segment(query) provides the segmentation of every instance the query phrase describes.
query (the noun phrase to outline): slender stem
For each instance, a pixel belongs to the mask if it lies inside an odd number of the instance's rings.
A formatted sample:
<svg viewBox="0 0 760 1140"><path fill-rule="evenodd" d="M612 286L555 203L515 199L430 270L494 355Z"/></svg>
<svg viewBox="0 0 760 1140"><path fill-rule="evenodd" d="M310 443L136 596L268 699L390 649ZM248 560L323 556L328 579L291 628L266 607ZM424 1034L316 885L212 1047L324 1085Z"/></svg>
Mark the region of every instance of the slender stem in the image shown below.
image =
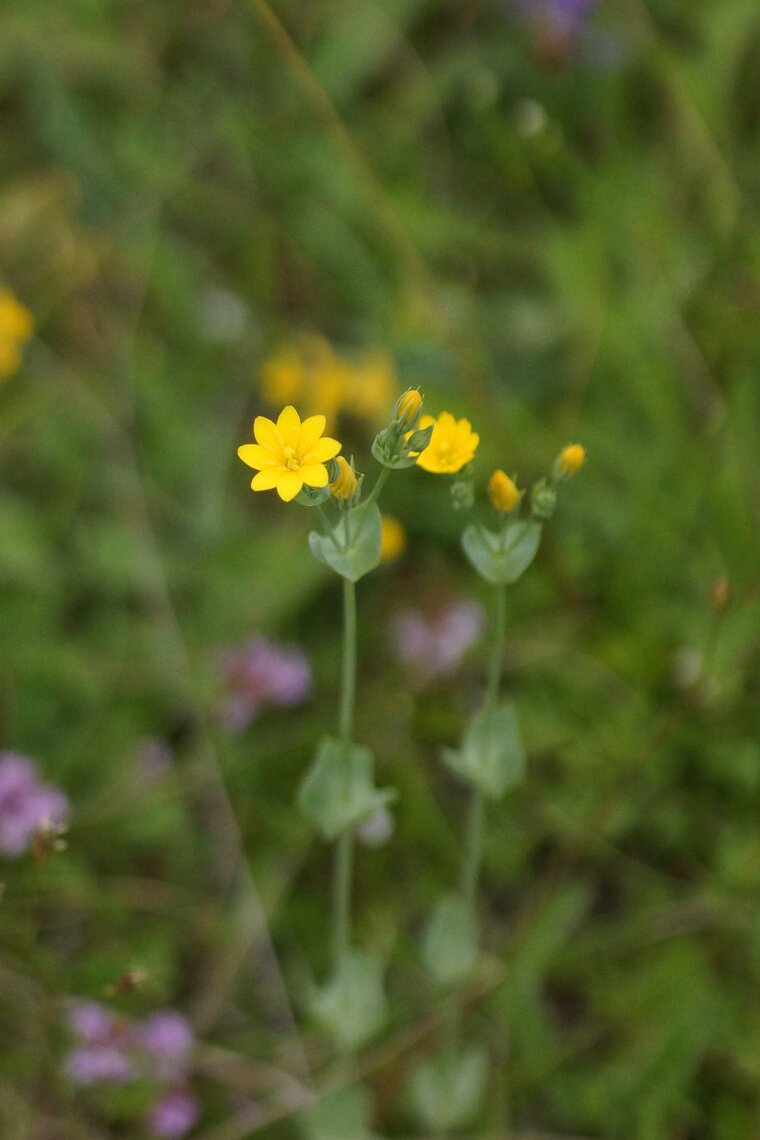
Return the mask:
<svg viewBox="0 0 760 1140"><path fill-rule="evenodd" d="M485 825L485 798L480 788L474 787L471 793L466 829L460 887L462 897L470 912L474 914L480 870L482 860ZM493 715L497 706L501 676L506 625L506 586L497 585L494 594L494 616L493 637L489 659L484 707L487 715ZM453 1063L459 1044L462 1015L462 1008L459 996L455 995L447 1018L446 1051Z"/></svg>
<svg viewBox="0 0 760 1140"><path fill-rule="evenodd" d="M331 525L330 520L324 508L321 504L317 504L316 508L318 515L324 526L325 533L329 534L331 530Z"/></svg>
<svg viewBox="0 0 760 1140"><path fill-rule="evenodd" d="M383 467L371 491L364 502L366 506L372 503L377 499L384 485L390 474L391 468Z"/></svg>
<svg viewBox="0 0 760 1140"><path fill-rule="evenodd" d="M338 972L350 947L351 929L351 886L353 863L353 832L349 830L343 833L336 842L334 854L333 883L333 962L335 971Z"/></svg>
<svg viewBox="0 0 760 1140"><path fill-rule="evenodd" d="M464 900L470 910L474 910L482 855L485 809L485 803L482 791L478 788L473 788L471 795L468 814L461 880L461 892Z"/></svg>
<svg viewBox="0 0 760 1140"><path fill-rule="evenodd" d="M356 682L357 633L356 602L356 592L355 583L343 578L343 652L339 726L339 734L344 753L344 758L347 763L353 735L353 722Z"/></svg>
<svg viewBox="0 0 760 1140"><path fill-rule="evenodd" d="M353 723L356 683L357 633L355 584L347 579L343 579L343 651L342 676L339 721L339 731L346 773L348 777L353 732ZM349 829L339 837L335 847L333 871L333 953L335 971L339 970L349 949L351 936L351 891L354 838L353 832Z"/></svg>
<svg viewBox="0 0 760 1140"><path fill-rule="evenodd" d="M506 586L501 584L494 587L494 611L494 631L488 670L485 703L485 708L489 714L493 714L497 703L503 662L504 646L506 630Z"/></svg>

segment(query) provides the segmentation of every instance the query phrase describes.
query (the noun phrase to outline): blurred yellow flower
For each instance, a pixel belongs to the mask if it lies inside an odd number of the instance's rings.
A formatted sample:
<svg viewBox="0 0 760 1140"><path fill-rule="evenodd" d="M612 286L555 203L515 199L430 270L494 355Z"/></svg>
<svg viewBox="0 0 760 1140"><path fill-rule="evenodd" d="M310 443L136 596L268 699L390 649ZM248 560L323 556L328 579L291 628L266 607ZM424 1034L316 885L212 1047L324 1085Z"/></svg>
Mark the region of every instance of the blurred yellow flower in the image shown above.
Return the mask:
<svg viewBox="0 0 760 1140"><path fill-rule="evenodd" d="M337 455L341 448L339 441L323 436L326 424L325 416L320 414L311 416L302 422L295 408L291 404L282 410L276 422L262 416L256 417L253 427L256 444L245 444L239 447L237 454L245 464L258 471L250 484L254 491L275 489L282 500L288 502L296 497L304 485L319 488L327 485L328 476L325 464Z"/></svg>
<svg viewBox="0 0 760 1140"><path fill-rule="evenodd" d="M433 432L429 445L421 452L416 461L418 466L431 473L452 474L457 472L473 459L479 442L479 435L473 431L470 423L465 417L457 421L451 413L444 411L437 418L427 415L421 418L418 426L420 430L433 425Z"/></svg>
<svg viewBox="0 0 760 1140"><path fill-rule="evenodd" d="M396 389L395 373L391 359L384 353L373 349L355 360L337 355L324 337L308 334L299 338L297 344L276 349L265 361L261 370L261 392L264 399L273 406L298 402L309 414L319 409L331 424L337 415L342 412L371 421L382 419L386 415Z"/></svg>
<svg viewBox="0 0 760 1140"><path fill-rule="evenodd" d="M21 348L30 337L34 327L32 315L28 309L20 303L11 291L0 285L0 379L10 376L18 369L21 361Z"/></svg>
<svg viewBox="0 0 760 1140"><path fill-rule="evenodd" d="M489 495L493 506L498 510L506 513L510 512L519 504L523 494L517 487L514 481L501 469L497 469L491 475L488 486Z"/></svg>
<svg viewBox="0 0 760 1140"><path fill-rule="evenodd" d="M584 464L586 459L586 453L584 447L579 444L572 444L565 447L561 452L555 462L555 477L560 478L568 478L575 474Z"/></svg>
<svg viewBox="0 0 760 1140"><path fill-rule="evenodd" d="M343 456L337 456L337 462L340 472L330 485L331 493L335 498L344 502L350 502L358 492L359 482L352 467Z"/></svg>
<svg viewBox="0 0 760 1140"><path fill-rule="evenodd" d="M391 516L383 515L381 521L381 560L385 562L391 561L402 553L406 546L407 542L405 529L398 519Z"/></svg>

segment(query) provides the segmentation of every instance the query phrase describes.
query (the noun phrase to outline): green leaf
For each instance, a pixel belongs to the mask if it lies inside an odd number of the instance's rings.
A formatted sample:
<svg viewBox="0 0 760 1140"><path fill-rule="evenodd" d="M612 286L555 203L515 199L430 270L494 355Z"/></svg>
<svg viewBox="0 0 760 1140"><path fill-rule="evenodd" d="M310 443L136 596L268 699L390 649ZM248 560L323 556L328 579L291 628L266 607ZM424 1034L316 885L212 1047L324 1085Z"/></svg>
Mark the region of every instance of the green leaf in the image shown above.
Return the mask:
<svg viewBox="0 0 760 1140"><path fill-rule="evenodd" d="M422 953L425 964L440 983L447 985L459 982L471 972L477 960L478 955L476 925L471 909L459 895L450 894L443 897L436 906L423 940Z"/></svg>
<svg viewBox="0 0 760 1140"><path fill-rule="evenodd" d="M310 551L317 560L348 580L356 582L380 563L381 536L382 532L381 514L375 502L355 507L341 518L340 522L326 535L313 530L309 535ZM349 542L346 546L345 519L348 523Z"/></svg>
<svg viewBox="0 0 760 1140"><path fill-rule="evenodd" d="M383 966L379 958L359 951L351 951L344 955L339 968L327 984L313 992L311 1006L314 1017L342 1050L351 1050L364 1043L380 1029L386 1018L386 1002L382 983Z"/></svg>
<svg viewBox="0 0 760 1140"><path fill-rule="evenodd" d="M474 716L469 725L459 750L444 750L444 759L448 766L459 775L480 789L484 794L493 799L499 799L510 789L522 781L525 773L525 752L519 734L514 708L511 703L506 703L492 712L484 709Z"/></svg>
<svg viewBox="0 0 760 1140"><path fill-rule="evenodd" d="M484 1048L475 1046L453 1056L446 1056L423 1065L413 1075L410 1090L414 1107L421 1121L433 1132L447 1132L471 1123L483 1102L487 1073L487 1056Z"/></svg>
<svg viewBox="0 0 760 1140"><path fill-rule="evenodd" d="M346 1088L340 1088L319 1098L309 1110L301 1115L300 1122L304 1134L308 1140L374 1140L371 1129L372 1107L370 1099L364 1087L354 1085Z"/></svg>
<svg viewBox="0 0 760 1140"><path fill-rule="evenodd" d="M327 841L333 841L342 833L355 827L375 811L395 798L395 790L390 788L381 789L375 788L373 774L373 755L367 747L352 745L347 757L342 742L333 737L325 737L320 743L313 763L305 775L298 792L298 804L304 814Z"/></svg>
<svg viewBox="0 0 760 1140"><path fill-rule="evenodd" d="M540 523L533 521L517 521L507 524L502 533L494 533L479 524L470 524L462 534L462 544L466 555L475 569L485 580L494 585L511 584L517 581L534 559L539 546L542 528Z"/></svg>

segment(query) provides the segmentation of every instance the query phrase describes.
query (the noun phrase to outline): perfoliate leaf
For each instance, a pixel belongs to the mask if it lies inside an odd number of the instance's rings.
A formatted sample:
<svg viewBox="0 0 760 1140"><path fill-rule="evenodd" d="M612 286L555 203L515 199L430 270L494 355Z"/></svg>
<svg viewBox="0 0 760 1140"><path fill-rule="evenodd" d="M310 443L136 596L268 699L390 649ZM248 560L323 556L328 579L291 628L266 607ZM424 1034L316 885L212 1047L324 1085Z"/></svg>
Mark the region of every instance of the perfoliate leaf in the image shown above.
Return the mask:
<svg viewBox="0 0 760 1140"><path fill-rule="evenodd" d="M487 1071L487 1054L481 1046L475 1046L453 1056L447 1055L435 1061L424 1064L413 1075L410 1091L415 1110L423 1123L434 1132L445 1132L470 1124L481 1106L485 1090Z"/></svg>
<svg viewBox="0 0 760 1140"><path fill-rule="evenodd" d="M511 584L517 581L534 559L539 546L542 528L540 523L533 521L517 521L506 524L503 533L495 533L479 524L470 524L462 534L462 544L466 555L475 569L485 580L494 585Z"/></svg>
<svg viewBox="0 0 760 1140"><path fill-rule="evenodd" d="M326 985L314 991L311 1006L313 1015L335 1042L344 1050L354 1049L365 1042L380 1029L386 1018L386 1002L383 990L381 960L371 955L357 951L350 951L344 957L338 970Z"/></svg>
<svg viewBox="0 0 760 1140"><path fill-rule="evenodd" d="M445 896L438 902L424 936L422 950L424 960L427 967L440 983L447 985L459 982L471 972L478 956L476 924L471 909L459 895L451 894Z"/></svg>
<svg viewBox="0 0 760 1140"><path fill-rule="evenodd" d="M380 561L382 527L380 510L374 502L356 507L348 512L327 535L312 530L309 535L309 544L311 552L316 559L350 581L355 582L377 566ZM346 536L345 522L346 518L348 522L348 542Z"/></svg>
<svg viewBox="0 0 760 1140"><path fill-rule="evenodd" d="M326 737L320 742L315 759L305 776L298 791L299 808L326 840L333 841L342 833L355 827L375 811L395 798L395 789L378 789L374 786L372 753L368 748L353 744L347 754L341 741L332 737Z"/></svg>
<svg viewBox="0 0 760 1140"><path fill-rule="evenodd" d="M493 799L499 799L511 788L523 780L525 771L525 753L519 734L514 708L511 703L507 703L492 711L482 710L474 716L467 729L460 750L444 750L444 759L448 766L464 779L478 787L484 794Z"/></svg>
<svg viewBox="0 0 760 1140"><path fill-rule="evenodd" d="M320 1097L311 1108L301 1115L300 1121L305 1137L309 1140L374 1140L371 1128L372 1106L365 1087L355 1085L345 1088L341 1088Z"/></svg>

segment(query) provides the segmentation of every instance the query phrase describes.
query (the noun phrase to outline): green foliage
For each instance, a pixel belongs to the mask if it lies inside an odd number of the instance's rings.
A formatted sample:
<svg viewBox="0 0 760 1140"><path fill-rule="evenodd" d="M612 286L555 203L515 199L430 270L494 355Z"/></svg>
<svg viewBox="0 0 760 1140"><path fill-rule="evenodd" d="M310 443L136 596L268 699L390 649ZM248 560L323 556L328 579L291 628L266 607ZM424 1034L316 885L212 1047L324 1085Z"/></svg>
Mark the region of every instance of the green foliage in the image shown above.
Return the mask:
<svg viewBox="0 0 760 1140"><path fill-rule="evenodd" d="M332 841L345 832L354 828L374 812L383 807L395 797L394 789L377 789L374 784L373 767L373 755L370 749L357 745L352 746L347 755L343 742L333 737L325 737L320 743L314 761L299 788L298 802L302 812L326 839Z"/></svg>
<svg viewBox="0 0 760 1140"><path fill-rule="evenodd" d="M512 703L507 703L493 710L486 708L475 714L465 732L460 749L444 749L444 761L459 776L481 790L489 798L497 800L523 780L525 775L525 752L520 738L515 711Z"/></svg>
<svg viewBox="0 0 760 1140"><path fill-rule="evenodd" d="M462 542L465 553L475 570L488 582L494 585L514 584L530 565L537 554L541 536L542 524L531 521L515 521L505 525L502 532L493 532L479 524L471 524L463 531Z"/></svg>
<svg viewBox="0 0 760 1140"><path fill-rule="evenodd" d="M195 1018L204 1131L292 1140L311 1086L333 1088L330 1046L292 1018L289 996L307 988L305 963L325 961L327 856L293 805L301 774L335 717L340 583L308 553L306 511L253 493L234 452L265 405L255 381L269 349L313 328L343 347L386 346L397 362L400 384L424 388L427 410L466 414L482 437L474 468L476 498L496 465L535 485L566 441L583 442L589 463L561 493L531 569L510 588L505 686L518 706L528 774L488 817L482 912L484 961L502 966L467 998L467 1038L487 1047L489 1084L472 1136L535 1131L641 1140L754 1136L760 1116L760 935L756 804L760 789L760 325L755 314L760 288L760 33L756 2L598 6L592 34L567 43L508 16L512 6L392 0L380 5L285 1L274 8L288 35L273 36L253 5L172 0L4 0L0 13L0 276L34 312L37 331L18 374L0 382L0 747L30 755L73 804L67 849L38 868L29 857L1 862L0 1134L15 1137L144 1137L130 1106L73 1087L61 1074L65 996L102 999L130 1018L174 1004ZM413 1131L397 1094L416 1052L424 1065L441 1052L438 1000L420 980L418 932L457 872L463 788L437 762L441 749L458 747L482 692L479 655L424 687L404 674L387 640L388 619L416 604L432 613L481 588L459 546L463 516L449 509L447 482L411 468L390 477L380 504L408 528L408 553L362 580L357 738L371 745L382 780L400 787L397 831L388 847L357 851L356 940L389 962L391 1015L374 1050L356 1061L371 1083L378 1111L341 1107L357 1128L406 1137ZM220 724L219 652L259 632L304 644L315 672L314 697L300 709L264 710L237 736ZM345 454L368 455L380 424L338 416ZM170 746L169 769L147 775L138 758L145 737ZM103 992L134 965L150 972L143 988L109 999ZM434 1108L453 1080L446 1072L422 1088ZM268 1124L247 1124L240 1097L252 1096Z"/></svg>
<svg viewBox="0 0 760 1140"><path fill-rule="evenodd" d="M317 560L351 582L355 582L378 566L381 554L381 515L376 503L367 503L347 512L327 535L312 530L309 535L309 548Z"/></svg>

